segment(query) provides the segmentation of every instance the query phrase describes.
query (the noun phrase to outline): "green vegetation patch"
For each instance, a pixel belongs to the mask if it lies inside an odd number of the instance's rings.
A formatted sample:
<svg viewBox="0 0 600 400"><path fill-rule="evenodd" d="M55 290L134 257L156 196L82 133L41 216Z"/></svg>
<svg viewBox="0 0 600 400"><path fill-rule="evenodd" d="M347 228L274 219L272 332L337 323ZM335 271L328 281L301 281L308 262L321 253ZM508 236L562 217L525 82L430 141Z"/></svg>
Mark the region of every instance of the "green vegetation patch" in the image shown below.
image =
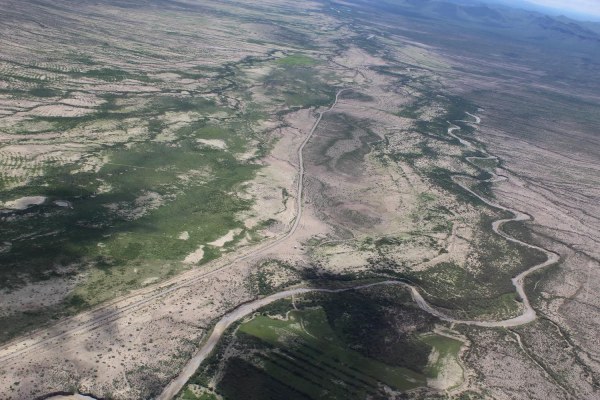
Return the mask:
<svg viewBox="0 0 600 400"><path fill-rule="evenodd" d="M287 321L276 320L261 315L240 326L239 332L257 337L275 348L262 356L262 370L278 381L287 382L300 392L313 398L319 398L324 392L328 398L342 398L349 395L358 398L377 393L379 381L397 390L405 390L424 385L426 381L422 375L403 367L392 367L374 359L366 357L348 347L339 339L330 326L325 312L321 309L315 310L295 311L289 312ZM290 347L285 345L290 342L294 344Z"/></svg>
<svg viewBox="0 0 600 400"><path fill-rule="evenodd" d="M221 397L211 392L204 388L200 387L196 385L188 387L176 398L179 400L221 400Z"/></svg>
<svg viewBox="0 0 600 400"><path fill-rule="evenodd" d="M301 55L292 55L279 59L276 62L279 67L272 70L269 75L264 78L264 84L267 89L267 94L270 98L277 99L282 99L288 107L309 107L330 105L335 98L336 90L322 77L320 72L316 67L317 63L314 59Z"/></svg>
<svg viewBox="0 0 600 400"><path fill-rule="evenodd" d="M418 335L433 328L433 318L414 306L412 300L405 290L397 287L381 287L376 289L380 293L373 293L373 288L368 296L358 292L343 292L333 296L322 296L317 304L321 304L325 311L330 325L338 337L351 348L357 351L364 356L374 359L389 365L407 368L416 372L422 372L427 363L430 349L420 341ZM413 327L402 334L398 334L398 326L409 324Z"/></svg>
<svg viewBox="0 0 600 400"><path fill-rule="evenodd" d="M415 307L409 293L402 288L394 286L382 287L330 294L315 293L276 302L262 309L260 314L231 328L224 336L212 356L203 363L188 387L211 386L215 382L215 392L227 399L304 399L387 398L384 387L401 392L427 385L427 378L435 378L442 372L448 357L457 357L461 346L460 342L432 333L434 318ZM435 363L428 363L431 351L437 352Z"/></svg>
<svg viewBox="0 0 600 400"><path fill-rule="evenodd" d="M277 59L276 62L278 65L289 66L312 66L317 64L317 60L314 59L305 55L299 54L292 54L294 55L289 55L282 58Z"/></svg>
<svg viewBox="0 0 600 400"><path fill-rule="evenodd" d="M142 81L149 81L149 78L145 75L134 73L129 72L118 68L109 68L105 67L103 68L95 69L91 69L86 71L80 72L75 72L71 74L75 77L80 77L97 79L109 82L116 82L121 81L126 79L130 79Z"/></svg>
<svg viewBox="0 0 600 400"><path fill-rule="evenodd" d="M435 352L435 356L426 367L424 371L429 378L437 378L442 374L447 367L446 363L449 361L457 361L459 357L459 353L464 343L459 340L436 334L431 335L427 334L422 336L421 339L424 343L432 347L433 351Z"/></svg>
<svg viewBox="0 0 600 400"><path fill-rule="evenodd" d="M546 257L543 253L509 242L491 231L490 227L494 218L483 216L478 226L472 252L464 266L451 262L444 262L426 270L416 273L409 273L409 278L418 284L424 289L426 297L433 305L447 310L461 318L479 318L483 317L498 318L507 318L516 315L519 309L519 299L511 282L512 277L536 264L544 261Z"/></svg>
<svg viewBox="0 0 600 400"><path fill-rule="evenodd" d="M33 88L28 91L30 95L38 97L54 97L62 95L62 91L44 86L40 85L37 87Z"/></svg>
<svg viewBox="0 0 600 400"><path fill-rule="evenodd" d="M232 116L231 109L217 106L214 102L203 98L181 98L173 96L157 96L136 110L124 112L118 104L130 100L125 96L105 96L107 101L97 114L80 118L46 118L53 129L86 129L87 124L102 127L102 122L128 130L125 119L131 114L148 120L148 137L125 144L106 144L90 156L104 160L99 170L92 172L81 171L81 163L49 162L39 167L44 170L27 185L1 191L4 201L29 196L44 196L48 199L41 205L0 215L1 224L0 243L10 243L0 254L0 276L3 287L17 287L26 283L57 278L63 279L87 270L86 277L57 310L47 310L47 318L61 311L75 312L136 288L168 277L187 267L182 261L204 245L203 253L193 263L206 263L231 248L227 245L222 249L205 245L234 229L242 229L236 240L248 234L236 215L250 209L252 201L242 196L245 182L252 180L260 166L252 160L240 161L239 155L249 150L249 144L258 141L260 149L268 151L268 140L255 132L256 121L263 116L256 107L251 107L240 117ZM166 126L163 117L166 111L193 111L200 113L218 112L224 119L218 124L202 117L168 134L168 141L158 141ZM24 327L30 326L27 320L41 321L42 317L15 314L11 320L21 322L12 325ZM6 331L7 338L14 334ZM104 132L98 131L100 140Z"/></svg>

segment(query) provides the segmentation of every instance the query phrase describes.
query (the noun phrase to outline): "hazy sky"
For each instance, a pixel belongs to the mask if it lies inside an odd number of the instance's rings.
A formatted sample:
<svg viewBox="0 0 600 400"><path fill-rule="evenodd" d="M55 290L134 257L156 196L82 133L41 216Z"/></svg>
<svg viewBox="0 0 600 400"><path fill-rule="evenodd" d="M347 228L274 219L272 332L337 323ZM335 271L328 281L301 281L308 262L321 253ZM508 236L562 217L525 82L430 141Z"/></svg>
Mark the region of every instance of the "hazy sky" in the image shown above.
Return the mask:
<svg viewBox="0 0 600 400"><path fill-rule="evenodd" d="M584 14L588 14L596 17L600 17L600 0L527 0L528 2L539 5L572 12Z"/></svg>

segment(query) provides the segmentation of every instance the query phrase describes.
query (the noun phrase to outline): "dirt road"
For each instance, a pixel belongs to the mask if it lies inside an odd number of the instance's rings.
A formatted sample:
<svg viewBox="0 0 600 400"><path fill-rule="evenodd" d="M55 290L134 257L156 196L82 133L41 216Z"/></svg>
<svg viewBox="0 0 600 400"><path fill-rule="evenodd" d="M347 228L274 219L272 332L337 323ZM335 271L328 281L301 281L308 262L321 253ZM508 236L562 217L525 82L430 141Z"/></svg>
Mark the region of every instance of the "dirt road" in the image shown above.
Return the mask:
<svg viewBox="0 0 600 400"><path fill-rule="evenodd" d="M283 291L243 305L222 317L217 323L203 346L186 365L179 376L170 383L156 400L170 400L183 388L186 383L192 376L206 357L211 353L223 334L232 323L242 318L275 301L296 295L314 292L329 293L338 293L346 291L363 289L375 286L388 285L406 285L405 283L397 281L385 281L342 289L328 289L306 288L300 288Z"/></svg>
<svg viewBox="0 0 600 400"><path fill-rule="evenodd" d="M488 199L476 193L461 181L469 178L457 175L452 177L454 182L489 206L493 208L513 214L513 218L508 218L495 221L492 224L492 230L497 234L509 241L531 249L539 251L545 254L547 260L535 265L511 279L523 304L524 312L519 316L511 319L498 321L488 321L484 322L480 321L458 320L448 317L434 310L423 300L424 304L420 305L421 308L445 320L450 322L488 327L515 327L535 320L536 316L535 310L532 307L524 289L524 281L527 276L536 271L554 264L559 261L560 257L558 254L550 251L541 247L524 242L513 237L501 230L502 226L508 222L515 221L523 221L532 220L531 216L522 212L503 206ZM448 134L459 140L462 144L470 149L475 148L472 144L464 139L457 137L453 132L461 129L457 125L448 129ZM488 182L496 182L508 179L491 172L492 177L486 180ZM482 159L495 159L495 157L487 153L481 149L477 149L485 155L477 158ZM479 124L481 120L478 116L467 113L475 119L475 124ZM467 161L471 162L475 166L477 166L470 161L476 157L467 157Z"/></svg>
<svg viewBox="0 0 600 400"><path fill-rule="evenodd" d="M290 238L297 231L302 215L302 201L304 176L303 149L311 138L322 119L323 115L333 110L337 103L342 92L349 89L341 89L336 94L334 103L326 110L318 113L318 117L307 136L298 149L299 166L297 187L296 216L291 227L285 235L247 250L237 257L233 258L226 256L221 263L221 267L211 270L190 270L173 278L151 287L136 291L130 295L116 299L92 310L84 312L60 322L51 327L51 335L44 331L35 332L7 343L0 348L0 362L6 363L30 351L47 351L54 348L57 340L83 334L118 318L126 313L144 306L149 302L165 296L184 287L192 285L199 281L216 274L235 264L261 255L277 245Z"/></svg>
<svg viewBox="0 0 600 400"><path fill-rule="evenodd" d="M240 256L225 256L217 266L211 270L191 270L155 286L142 289L96 308L60 322L48 329L28 335L6 344L0 348L0 362L6 364L30 352L45 352L58 346L61 339L88 333L105 323L113 321L130 312L180 289L220 272L236 263L257 257L292 237L301 223L303 209L304 172L303 150L312 137L324 115L334 109L342 92L348 89L342 89L336 93L335 101L327 110L321 111L308 134L299 147L297 153L299 163L297 183L296 216L290 228L286 234L256 247L244 250ZM537 316L524 290L524 281L527 276L535 271L553 264L559 260L558 254L509 236L500 228L509 221L523 221L532 219L529 215L503 206L481 196L469 188L464 182L469 178L462 176L453 176L454 182L489 206L513 214L514 217L495 221L492 225L493 231L511 242L543 252L547 257L546 261L533 266L512 279L513 284L523 303L524 311L520 316L506 320L492 321L458 320L448 316L430 306L422 296L417 287L404 282L388 281L344 290L358 289L375 285L402 285L408 287L416 304L423 310L441 319L452 323L473 325L485 327L513 327L533 321ZM160 399L171 399L181 388L215 346L224 331L233 322L276 300L297 294L319 291L335 293L343 290L334 290L302 288L285 291L241 306L223 317L217 324L206 342L200 350L190 361L179 376L167 386ZM470 149L476 149L472 143L453 134L461 128L453 124L448 130L448 134L456 139L464 146ZM492 174L491 182L507 178ZM492 155L486 154L480 159L493 159ZM481 121L478 116L471 115L477 124Z"/></svg>
<svg viewBox="0 0 600 400"><path fill-rule="evenodd" d="M408 283L397 281L386 281L339 290L302 288L283 291L241 306L224 316L215 326L209 337L198 353L192 358L184 368L179 376L169 384L157 400L170 400L182 389L203 361L212 351L227 328L236 321L275 301L296 295L312 292L319 292L336 293L352 290L357 290L380 285L401 285L406 286L410 289L413 300L423 310L447 322L485 327L513 327L525 324L535 320L536 314L524 290L524 279L533 272L556 263L560 259L557 254L542 248L519 240L507 234L501 230L502 225L511 221L523 221L532 219L529 215L503 206L493 202L479 195L461 182L464 176L453 176L454 182L489 206L507 212L512 213L515 217L493 221L492 228L495 233L514 243L543 252L548 257L546 261L535 265L513 278L512 282L523 303L524 311L521 315L507 320L491 321L461 320L450 317L432 307L422 296L416 287ZM302 157L302 150L312 135L322 117L324 111L319 116L309 135L302 144L299 150L300 170L300 177L304 172ZM455 135L454 131L460 130L460 126L452 125L448 130L448 134L458 140L461 144L470 149L475 149L474 145L466 140ZM298 200L298 215L293 226L292 231L297 227L302 211L301 196ZM506 179L491 172L492 177L485 181L494 182ZM470 157L470 159L496 159L485 152L483 157ZM481 120L478 116L468 114L475 119L475 123L479 124ZM299 182L298 193L302 193L302 182ZM329 111L337 104L337 95L336 101Z"/></svg>
<svg viewBox="0 0 600 400"><path fill-rule="evenodd" d="M169 384L157 400L170 400L179 393L198 368L202 362L212 351L227 328L236 321L275 301L296 295L312 292L338 293L343 291L356 290L381 285L402 285L408 287L415 302L421 309L447 322L485 327L502 327L509 328L525 324L535 320L536 314L524 289L524 279L533 272L556 263L560 259L557 254L542 248L519 240L505 233L501 228L505 223L512 221L523 221L532 219L529 215L503 206L493 202L477 194L462 182L463 176L453 176L454 182L489 206L507 212L512 213L515 217L493 221L492 228L495 233L514 243L543 252L548 257L546 261L535 265L513 278L512 282L523 303L524 311L521 315L507 320L489 321L461 320L450 317L432 307L422 296L416 287L405 282L395 281L386 281L339 290L302 288L283 291L241 306L224 316L215 326L209 337L198 353L186 365L180 375ZM470 142L455 135L453 131L460 130L460 126L452 125L448 130L448 134L470 149L476 148ZM308 138L303 142L299 152L299 159L302 160L302 148L310 139L323 114L321 113ZM495 182L507 179L491 172L492 177L485 181ZM477 158L482 159L496 159L485 152L483 157L470 157L466 160ZM468 114L476 119L476 124L480 123L480 117ZM301 198L299 204L298 215L301 215ZM301 161L300 172L303 177L303 165ZM294 229L300 219L296 218ZM299 181L299 194L302 187Z"/></svg>

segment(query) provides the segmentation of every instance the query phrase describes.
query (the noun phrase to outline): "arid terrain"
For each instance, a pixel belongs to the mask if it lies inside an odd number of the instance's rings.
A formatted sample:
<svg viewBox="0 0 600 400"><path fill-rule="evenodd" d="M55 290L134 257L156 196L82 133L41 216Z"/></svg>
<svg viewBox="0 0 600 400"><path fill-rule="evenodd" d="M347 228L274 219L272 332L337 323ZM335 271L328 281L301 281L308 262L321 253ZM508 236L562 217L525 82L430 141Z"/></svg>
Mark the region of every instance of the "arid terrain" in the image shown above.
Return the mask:
<svg viewBox="0 0 600 400"><path fill-rule="evenodd" d="M600 284L600 55L593 51L600 41L600 27L515 9L440 1L229 1L6 1L0 7L0 399L296 399L319 398L600 399L600 301L596 295Z"/></svg>

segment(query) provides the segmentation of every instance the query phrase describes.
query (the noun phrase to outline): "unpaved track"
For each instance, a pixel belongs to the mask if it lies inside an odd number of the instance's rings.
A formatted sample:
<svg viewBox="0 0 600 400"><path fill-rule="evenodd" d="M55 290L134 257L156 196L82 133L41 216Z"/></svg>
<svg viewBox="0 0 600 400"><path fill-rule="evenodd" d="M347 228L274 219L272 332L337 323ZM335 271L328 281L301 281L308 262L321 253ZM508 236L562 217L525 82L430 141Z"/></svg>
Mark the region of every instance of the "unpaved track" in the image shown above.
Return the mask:
<svg viewBox="0 0 600 400"><path fill-rule="evenodd" d="M405 283L395 281L384 281L350 288L338 289L301 288L286 290L240 306L220 319L215 326L209 337L200 349L186 365L178 377L172 381L155 400L170 400L181 390L199 367L202 362L212 351L225 331L231 324L240 319L275 301L296 295L313 292L330 293L338 293L346 291L362 289L382 285L396 285Z"/></svg>
<svg viewBox="0 0 600 400"><path fill-rule="evenodd" d="M335 102L326 110L318 113L318 117L307 136L298 149L299 168L297 186L296 217L288 232L283 236L247 251L242 255L227 261L225 265L210 271L192 270L152 287L139 290L131 294L112 301L93 310L85 312L56 324L48 329L19 338L0 347L0 362L5 364L31 351L42 352L48 351L59 346L56 342L61 339L88 333L108 322L116 320L125 313L135 310L154 300L213 275L237 263L261 255L289 238L296 232L301 220L303 209L302 203L304 174L303 149L312 137L324 114L332 111L337 104L341 94L345 89L336 92ZM305 288L288 290L241 306L225 316L218 322L207 341L182 372L165 390L159 399L170 399L180 390L202 361L212 350L226 328L234 321L273 301L297 294L312 292L327 292L332 293L378 285L402 285L408 287L416 304L423 310L441 319L452 323L472 325L484 327L515 327L532 321L537 317L524 290L524 280L529 274L555 263L559 260L558 254L514 238L502 231L501 226L510 221L524 221L532 219L529 215L493 202L477 194L461 181L472 179L461 176L453 176L454 182L489 206L506 212L513 213L514 217L495 221L492 225L493 231L511 242L543 252L548 258L545 262L535 265L511 280L523 302L524 311L522 315L507 320L491 321L459 320L448 316L429 305L421 295L416 287L405 282L389 281L347 289L334 290ZM448 130L448 134L470 149L475 149L472 143L455 135L454 131L460 130L459 126L453 125ZM507 178L492 174L491 182ZM480 121L479 117L472 115L477 125ZM495 158L487 154L483 159Z"/></svg>
<svg viewBox="0 0 600 400"><path fill-rule="evenodd" d="M425 300L415 286L405 282L397 281L385 281L343 289L330 289L300 288L283 291L261 299L240 306L220 319L199 352L188 362L178 377L171 382L156 400L169 400L175 397L184 387L187 381L191 378L202 362L212 351L227 328L236 321L275 301L291 296L313 292L338 293L343 291L356 290L383 285L400 285L408 287L415 302L419 308L440 319L451 323L462 324L484 327L501 327L506 328L518 326L528 323L536 319L536 314L524 289L524 280L529 274L558 262L559 255L540 247L519 240L510 236L501 230L502 225L510 221L524 221L532 219L529 215L503 206L486 199L473 191L460 180L468 179L460 174L452 177L454 182L489 206L507 212L512 213L515 217L494 221L492 225L493 232L514 243L543 252L548 257L546 261L535 265L513 278L512 282L523 303L524 311L521 315L507 320L491 321L461 320L450 317L434 308ZM458 126L452 124L447 133L469 149L476 149L472 143L455 135L454 131L462 129ZM315 125L299 150L299 159L302 161L302 151L304 146L310 139L323 114L321 113ZM495 182L509 179L491 172L492 177L484 182ZM486 155L482 157L466 157L469 162L473 159L498 159L482 150L478 149ZM475 124L479 124L481 120L478 116L467 113L475 119ZM302 177L304 169L301 161L300 172ZM301 215L301 203L298 213ZM296 227L300 218L295 221Z"/></svg>
<svg viewBox="0 0 600 400"><path fill-rule="evenodd" d="M545 254L547 260L535 265L513 278L512 282L523 303L524 312L517 317L505 320L495 321L458 320L447 316L431 307L420 295L413 286L413 296L421 308L437 316L441 319L449 322L487 327L513 327L525 324L533 321L536 317L535 311L531 305L524 288L524 281L527 276L536 271L554 264L559 261L560 257L557 253L552 252L546 249L519 240L505 233L501 228L505 223L513 221L523 221L532 220L531 216L522 212L501 205L479 195L461 181L473 179L459 175L455 175L451 179L462 188L476 197L489 206L493 208L513 214L513 218L508 218L495 221L492 224L492 230L497 234L509 241L531 249L539 251ZM460 143L470 149L476 149L473 144L455 135L453 131L460 130L460 127L454 125L447 129L449 135L460 141ZM496 159L496 157L489 154L481 149L477 149L486 155L482 157L466 157L467 161L477 167L471 160L474 159ZM492 177L482 182L496 182L509 179L491 172ZM478 116L466 113L475 119L475 124L479 124L481 120Z"/></svg>
<svg viewBox="0 0 600 400"><path fill-rule="evenodd" d="M333 110L337 103L342 92L349 89L341 89L336 94L334 103L326 110L318 113L318 117L305 139L299 147L297 152L299 163L297 187L296 216L290 230L283 236L248 251L244 254L229 261L222 267L208 271L196 270L191 270L179 275L156 286L134 292L130 295L116 299L97 308L67 319L50 327L52 334L46 335L47 330L36 332L9 342L0 348L0 363L6 363L30 351L43 352L49 351L61 345L56 343L58 340L89 332L109 322L116 320L125 313L140 308L149 302L214 275L238 263L263 254L282 242L288 239L297 231L302 215L302 203L304 174L303 149L311 138L322 119L323 115Z"/></svg>

